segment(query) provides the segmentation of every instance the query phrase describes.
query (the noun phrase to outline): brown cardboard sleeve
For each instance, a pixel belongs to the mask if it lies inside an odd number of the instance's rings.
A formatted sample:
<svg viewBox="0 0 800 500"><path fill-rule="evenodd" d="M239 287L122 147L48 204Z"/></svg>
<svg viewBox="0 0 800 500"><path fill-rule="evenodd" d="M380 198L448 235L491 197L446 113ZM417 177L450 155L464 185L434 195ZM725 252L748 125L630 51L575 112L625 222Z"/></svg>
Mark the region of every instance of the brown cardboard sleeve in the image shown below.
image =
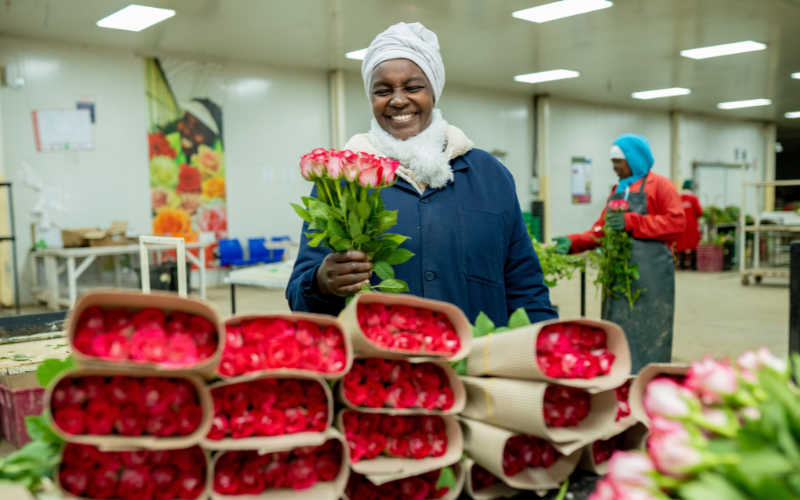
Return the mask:
<svg viewBox="0 0 800 500"><path fill-rule="evenodd" d="M191 373L210 376L215 372L221 359L225 340L225 332L221 317L212 303L198 298L181 298L176 293L154 292L145 295L140 291L124 291L117 289L88 291L78 299L73 309L69 312L67 320L67 337L76 362L82 367L115 370L121 367L133 370L141 370L149 372L157 371L162 374L179 373ZM83 312L91 306L99 306L105 308L123 308L134 311L152 307L159 309L168 314L177 311L200 316L210 321L217 328L219 345L216 352L210 357L189 367L172 368L159 363L149 362L136 362L129 360L108 360L84 354L75 349L74 342L79 320Z"/></svg>
<svg viewBox="0 0 800 500"><path fill-rule="evenodd" d="M631 361L628 343L622 329L617 325L608 321L579 318L571 319L545 321L498 334L492 334L474 339L472 349L467 359L467 376L494 376L532 380L542 380L555 384L599 391L611 389L620 386L629 375L631 370ZM536 353L537 338L543 328L557 323L574 323L603 329L607 335L607 349L616 356L610 373L590 379L569 379L548 377L539 369Z"/></svg>
<svg viewBox="0 0 800 500"><path fill-rule="evenodd" d="M200 444L211 428L214 411L213 402L207 386L202 379L194 375L166 373L162 371L150 371L122 369L110 370L109 369L80 369L61 373L50 384L44 394L44 406L46 419L55 433L67 442L97 446L102 451L119 451L141 449L159 450L188 448ZM90 435L75 435L64 433L54 422L50 404L53 391L59 381L65 378L78 378L98 375L103 377L124 376L140 378L152 377L185 379L192 383L196 388L203 416L199 426L193 433L187 436L162 437L150 436Z"/></svg>
<svg viewBox="0 0 800 500"><path fill-rule="evenodd" d="M619 449L623 451L639 450L643 448L643 444L647 429L642 423L636 423L631 427L623 431L624 437L624 441ZM593 447L593 443L589 443L584 448L583 454L579 463L578 467L584 470L600 475L605 475L608 471L608 460L599 464L594 464ZM609 439L615 436L610 436Z"/></svg>
<svg viewBox="0 0 800 500"><path fill-rule="evenodd" d="M239 439L228 437L218 440L203 438L200 445L206 450L226 450L259 449L266 447L296 447L303 446L305 441L309 447L321 445L320 438L323 433L315 432L304 432L279 436L256 436ZM329 385L325 380L318 376L312 375L307 372L299 372L295 374L285 372L262 375L246 375L232 378L210 385L209 391L220 388L241 383L247 383L269 378L284 379L299 379L316 381L321 385L326 395L328 403L328 421L326 430L332 428L334 414L333 395Z"/></svg>
<svg viewBox="0 0 800 500"><path fill-rule="evenodd" d="M521 472L511 478L503 473L503 452L508 439L519 434L481 422L465 418L459 418L464 432L464 448L466 452L472 459L511 487L523 490L546 490L558 488L563 481L573 472L579 461L582 452L581 448L569 455L563 455L551 468L526 468Z"/></svg>
<svg viewBox="0 0 800 500"><path fill-rule="evenodd" d="M388 305L404 305L416 308L423 308L431 311L445 314L454 326L455 330L461 341L461 349L453 355L447 358L447 361L456 361L466 358L472 345L472 332L470 323L462 311L457 307L448 303L405 294L363 293L357 295L340 314L339 319L351 341L355 351L359 356L402 359L429 358L443 360L444 356L440 356L404 350L389 350L380 348L373 344L364 334L358 322L357 313L358 304L381 303Z"/></svg>
<svg viewBox="0 0 800 500"><path fill-rule="evenodd" d="M613 391L609 391L591 394L591 409L589 415L579 423L578 427L548 427L544 422L543 408L546 389L551 385L545 382L495 378L462 377L467 393L468 402L462 414L465 417L483 422L519 433L536 436L551 442L561 452L568 455L587 444L600 438L613 423L616 415L616 400Z"/></svg>
<svg viewBox="0 0 800 500"><path fill-rule="evenodd" d="M631 414L639 421L649 427L651 423L643 404L643 400L647 384L652 380L660 375L672 375L685 376L690 366L684 364L652 363L647 365L639 372L630 388L629 399L629 403L631 410Z"/></svg>
<svg viewBox="0 0 800 500"><path fill-rule="evenodd" d="M367 476L371 479L374 478L382 484L393 480L422 474L454 464L461 458L463 451L463 440L461 428L454 417L443 416L448 443L447 450L443 456L436 458L430 457L419 460L382 456L372 460L363 460L350 465L353 471ZM343 414L352 410L345 409L339 412L336 421L337 428L344 434Z"/></svg>
<svg viewBox="0 0 800 500"><path fill-rule="evenodd" d="M437 410L428 410L417 408L400 409L384 407L385 408L371 408L353 405L346 397L344 390L343 383L340 382L337 389L337 399L349 408L360 412L369 413L377 413L399 415L455 415L462 412L466 404L467 399L464 386L456 372L448 363L442 362L432 362L444 371L448 378L450 387L453 391L454 399L454 403L450 410L445 411Z"/></svg>
<svg viewBox="0 0 800 500"><path fill-rule="evenodd" d="M503 498L507 499L517 496L520 492L520 490L515 489L501 481L489 487L480 490L476 492L472 488L471 476L472 474L472 467L477 464L470 458L464 458L460 463L461 468L465 471L464 489L469 497L475 500L494 500Z"/></svg>
<svg viewBox="0 0 800 500"><path fill-rule="evenodd" d="M635 425L638 421L631 411L631 414L616 421L608 428L606 432L600 439L605 440L617 435ZM631 388L629 388L629 408L630 406L630 397L633 380L637 377L631 376L627 379L631 380ZM614 395L616 401L615 389L607 391Z"/></svg>
<svg viewBox="0 0 800 500"><path fill-rule="evenodd" d="M232 496L216 493L213 489L214 466L225 452L218 453L213 457L210 475L212 479L212 486L210 490L210 499L215 500L337 500L342 497L350 474L350 469L347 465L349 461L349 447L343 436L337 430L332 428L318 435L320 439L318 443L312 445L299 442L291 444L287 442L281 443L273 442L275 446L269 445L258 449L259 454L287 451L300 447L309 446L319 446L331 439L336 439L342 442L343 456L341 470L333 482L318 483L309 489L303 490L280 489L270 490L258 495L240 495ZM196 500L202 500L201 496Z"/></svg>
<svg viewBox="0 0 800 500"><path fill-rule="evenodd" d="M204 453L206 461L206 484L203 491L195 500L205 500L210 494L213 482L213 477L211 467L211 458L209 452ZM75 498L81 500L97 500L88 497L76 496L70 493L63 488L60 482L60 476L57 469L54 475L54 481L62 498ZM107 500L120 500L120 497L112 497ZM59 455L63 455L64 446L63 445ZM5 497L0 496L0 498L4 498L6 500Z"/></svg>
<svg viewBox="0 0 800 500"><path fill-rule="evenodd" d="M460 462L450 465L453 469L456 480L455 487L440 499L442 500L457 500L464 488L466 477L466 471ZM379 486L395 480L387 477L377 476L364 476L375 485ZM350 498L343 494L343 499L348 500L362 500L357 498Z"/></svg>
<svg viewBox="0 0 800 500"><path fill-rule="evenodd" d="M353 355L353 347L343 326L335 317L329 315L309 313L278 313L243 313L234 315L225 319L224 325L238 325L244 320L263 318L282 319L296 323L301 320L311 322L325 327L332 326L336 326L342 333L345 349L347 361L343 370L336 373L329 373L315 372L307 370L293 369L273 369L255 373L268 373L272 374L281 373L302 373L311 374L326 379L337 379L343 377L350 369L352 365ZM216 374L221 378L229 378L220 374Z"/></svg>

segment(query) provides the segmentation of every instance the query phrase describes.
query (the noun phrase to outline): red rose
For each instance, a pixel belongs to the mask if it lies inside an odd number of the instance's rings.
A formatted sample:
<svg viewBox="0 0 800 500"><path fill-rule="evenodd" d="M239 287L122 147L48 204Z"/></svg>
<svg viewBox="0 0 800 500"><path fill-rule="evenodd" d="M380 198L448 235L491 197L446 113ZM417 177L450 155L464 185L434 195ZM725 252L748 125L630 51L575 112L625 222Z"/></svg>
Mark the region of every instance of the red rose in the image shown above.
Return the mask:
<svg viewBox="0 0 800 500"><path fill-rule="evenodd" d="M175 191L178 193L198 193L202 192L202 177L199 171L195 168L185 164L179 165L178 184Z"/></svg>
<svg viewBox="0 0 800 500"><path fill-rule="evenodd" d="M366 383L365 387L367 393L364 405L370 408L381 408L386 400L388 395L387 391L381 383L373 380L371 380Z"/></svg>
<svg viewBox="0 0 800 500"><path fill-rule="evenodd" d="M392 365L393 361L379 358L370 358L363 361L363 365L367 382L368 381L381 382L381 383L385 382L388 378L392 369Z"/></svg>
<svg viewBox="0 0 800 500"><path fill-rule="evenodd" d="M85 434L86 430L83 411L77 408L72 407L68 407L56 411L54 415L54 423L65 433L75 435Z"/></svg>
<svg viewBox="0 0 800 500"><path fill-rule="evenodd" d="M268 488L272 488L276 489L283 488L286 483L286 479L288 467L287 464L276 461L269 462L265 468L264 476L265 486Z"/></svg>
<svg viewBox="0 0 800 500"><path fill-rule="evenodd" d="M418 393L418 400L417 407L419 407L430 411L435 409L439 398L439 391L435 391L420 390Z"/></svg>
<svg viewBox="0 0 800 500"><path fill-rule="evenodd" d="M445 455L447 451L448 441L447 436L445 432L441 432L432 436L430 441L431 445L431 456L435 458L439 458Z"/></svg>
<svg viewBox="0 0 800 500"><path fill-rule="evenodd" d="M255 421L256 433L260 436L276 436L286 434L286 417L283 411L277 408L270 408L272 409L263 410L256 413Z"/></svg>
<svg viewBox="0 0 800 500"><path fill-rule="evenodd" d="M308 406L323 404L327 404L327 396L322 385L318 382L308 380L310 381L302 381L306 398L306 402Z"/></svg>
<svg viewBox="0 0 800 500"><path fill-rule="evenodd" d="M401 409L412 408L417 404L418 398L417 391L411 383L407 381L403 382L397 383L389 388L386 400L385 401L385 405L389 407Z"/></svg>
<svg viewBox="0 0 800 500"><path fill-rule="evenodd" d="M168 437L174 435L177 430L177 415L171 410L167 409L159 413L151 413L146 421L144 433L159 437Z"/></svg>
<svg viewBox="0 0 800 500"><path fill-rule="evenodd" d="M319 344L326 349L344 348L344 338L342 333L338 327L331 325L324 329L319 340Z"/></svg>
<svg viewBox="0 0 800 500"><path fill-rule="evenodd" d="M415 309L415 317L414 330L421 330L426 327L433 324L434 320L434 313L428 309L420 308Z"/></svg>
<svg viewBox="0 0 800 500"><path fill-rule="evenodd" d="M150 464L154 466L165 465L172 466L177 456L173 454L173 450L153 450L150 454Z"/></svg>
<svg viewBox="0 0 800 500"><path fill-rule="evenodd" d="M134 468L149 465L151 462L152 452L148 450L136 450L138 451L125 452L121 452L121 460L126 468Z"/></svg>
<svg viewBox="0 0 800 500"><path fill-rule="evenodd" d="M172 404L176 394L176 387L169 379L157 377L146 377L142 386L142 399L144 408L150 413L162 413Z"/></svg>
<svg viewBox="0 0 800 500"><path fill-rule="evenodd" d="M453 407L454 403L454 393L450 387L445 387L439 392L435 408L440 410L447 411Z"/></svg>
<svg viewBox="0 0 800 500"><path fill-rule="evenodd" d="M540 453L541 459L542 467L548 468L555 464L561 455L551 444L544 442L542 447L541 454Z"/></svg>
<svg viewBox="0 0 800 500"><path fill-rule="evenodd" d="M226 325L226 336L225 351L232 350L236 350L242 348L244 344L244 340L242 330L240 327L232 325Z"/></svg>
<svg viewBox="0 0 800 500"><path fill-rule="evenodd" d="M107 401L108 392L108 388L104 377L98 376L90 376L86 377L81 377L80 384L86 394L88 401L90 402L97 399Z"/></svg>
<svg viewBox="0 0 800 500"><path fill-rule="evenodd" d="M58 383L53 392L51 399L51 405L53 409L57 409L69 407L77 407L82 406L88 397L86 390L79 386L73 378L64 378Z"/></svg>
<svg viewBox="0 0 800 500"><path fill-rule="evenodd" d="M295 339L282 339L284 340L273 341L268 345L267 350L268 360L271 367L280 368L295 368L299 363L301 356L300 346Z"/></svg>
<svg viewBox="0 0 800 500"><path fill-rule="evenodd" d="M262 352L255 346L246 346L236 352L234 356L234 363L236 366L237 373L247 373L260 371L268 367L267 362Z"/></svg>
<svg viewBox="0 0 800 500"><path fill-rule="evenodd" d="M298 490L303 490L312 487L317 481L316 470L310 459L299 458L290 462L287 473L287 484L291 489Z"/></svg>
<svg viewBox="0 0 800 500"><path fill-rule="evenodd" d="M172 454L174 458L174 464L181 470L188 471L204 469L206 465L206 454L198 445L190 448L179 450L173 450Z"/></svg>
<svg viewBox="0 0 800 500"><path fill-rule="evenodd" d="M127 310L123 308L118 308L116 309L109 309L104 312L104 320L106 328L112 331L120 331L132 325L131 313Z"/></svg>
<svg viewBox="0 0 800 500"><path fill-rule="evenodd" d="M178 379L171 382L174 389L173 404L179 407L196 404L199 402L198 395L195 387L192 383L185 379Z"/></svg>
<svg viewBox="0 0 800 500"><path fill-rule="evenodd" d="M383 452L387 445L387 441L386 437L382 433L374 432L369 435L366 445L367 446L365 458L368 460L375 459Z"/></svg>
<svg viewBox="0 0 800 500"><path fill-rule="evenodd" d="M148 468L132 468L124 469L121 474L118 489L118 493L121 499L126 500L139 500L151 497L153 486L149 479Z"/></svg>
<svg viewBox="0 0 800 500"><path fill-rule="evenodd" d="M401 330L409 330L413 329L416 323L415 315L415 311L413 307L402 305L392 305L388 311L388 320L390 324Z"/></svg>
<svg viewBox="0 0 800 500"><path fill-rule="evenodd" d="M85 421L88 434L99 435L107 435L112 433L114 426L119 414L118 408L110 405L104 401L96 400L89 404L85 410Z"/></svg>
<svg viewBox="0 0 800 500"><path fill-rule="evenodd" d="M165 363L174 366L188 366L196 364L199 360L197 347L193 338L186 334L175 334L170 336L167 346L167 351Z"/></svg>
<svg viewBox="0 0 800 500"><path fill-rule="evenodd" d="M422 346L422 342L416 337L410 334L400 334L395 337L393 342L391 348L395 350L405 350L413 352L419 352Z"/></svg>
<svg viewBox="0 0 800 500"><path fill-rule="evenodd" d="M482 467L474 463L470 473L472 488L475 492L493 485L497 483L498 479L492 474Z"/></svg>
<svg viewBox="0 0 800 500"><path fill-rule="evenodd" d="M428 435L423 432L418 431L411 434L408 441L408 452L411 458L418 460L425 458L431 455L432 448L429 439Z"/></svg>
<svg viewBox="0 0 800 500"><path fill-rule="evenodd" d="M160 362L164 360L167 353L167 336L163 329L142 329L136 331L131 338L129 343L130 359L142 362Z"/></svg>
<svg viewBox="0 0 800 500"><path fill-rule="evenodd" d="M320 371L324 368L324 363L322 355L319 349L315 346L307 346L303 351L300 363L300 368L311 371Z"/></svg>
<svg viewBox="0 0 800 500"><path fill-rule="evenodd" d="M416 419L420 430L426 434L433 435L445 432L446 427L443 418L439 416L423 416Z"/></svg>
<svg viewBox="0 0 800 500"><path fill-rule="evenodd" d="M157 308L145 308L133 314L132 322L136 329L144 328L164 328L166 321L165 315L163 311Z"/></svg>
<svg viewBox="0 0 800 500"><path fill-rule="evenodd" d="M92 350L95 356L106 359L115 360L123 360L128 358L128 347L127 338L119 333L111 332L109 333L101 334L94 337L92 341Z"/></svg>
<svg viewBox="0 0 800 500"><path fill-rule="evenodd" d="M223 388L225 396L224 409L230 414L241 412L246 410L251 406L250 393L246 384L241 383L228 386Z"/></svg>
<svg viewBox="0 0 800 500"><path fill-rule="evenodd" d="M169 335L188 331L190 328L192 316L186 313L178 311L175 311L170 315L165 328Z"/></svg>
<svg viewBox="0 0 800 500"><path fill-rule="evenodd" d="M412 374L412 367L411 363L405 360L395 360L392 364L386 380L389 384L396 384L402 382L410 381Z"/></svg>
<svg viewBox="0 0 800 500"><path fill-rule="evenodd" d="M384 304L378 303L374 303L372 304L358 304L357 313L359 323L363 326L384 326L388 321L388 317L387 310Z"/></svg>
<svg viewBox="0 0 800 500"><path fill-rule="evenodd" d="M427 498L430 491L430 485L426 482L418 477L412 477L410 478L402 479L400 482L400 498L403 500L424 500Z"/></svg>
<svg viewBox="0 0 800 500"><path fill-rule="evenodd" d="M411 372L411 377L415 384L422 390L426 390L428 391L441 389L443 385L447 384L446 378L443 372L435 365L431 363L423 363L414 366Z"/></svg>
<svg viewBox="0 0 800 500"><path fill-rule="evenodd" d="M328 427L328 404L320 404L315 406L309 406L308 413L308 432L322 432Z"/></svg>
<svg viewBox="0 0 800 500"><path fill-rule="evenodd" d="M132 403L138 407L143 404L142 397L142 385L138 378L123 376L114 376L108 386L108 393L112 400L119 405L127 403Z"/></svg>
<svg viewBox="0 0 800 500"><path fill-rule="evenodd" d="M408 419L402 416L383 415L380 422L379 429L386 436L401 436L406 435Z"/></svg>
<svg viewBox="0 0 800 500"><path fill-rule="evenodd" d="M161 465L150 470L150 482L153 487L152 493L155 500L174 500L179 486L177 482L178 472L173 466Z"/></svg>
<svg viewBox="0 0 800 500"><path fill-rule="evenodd" d="M347 362L347 356L345 350L342 348L335 348L330 350L326 356L324 362L324 373L340 373L345 369Z"/></svg>
<svg viewBox="0 0 800 500"><path fill-rule="evenodd" d="M203 414L202 408L198 405L187 405L180 408L178 412L177 431L176 431L179 436L187 436L193 433L199 427L202 420Z"/></svg>
<svg viewBox="0 0 800 500"><path fill-rule="evenodd" d="M392 481L392 482L384 484L378 487L373 486L373 487L377 493L376 500L396 500L400 498L400 481Z"/></svg>
<svg viewBox="0 0 800 500"><path fill-rule="evenodd" d="M350 457L352 463L356 463L365 458L367 451L367 441L360 435L353 434L348 436L347 437L348 445L350 449Z"/></svg>
<svg viewBox="0 0 800 500"><path fill-rule="evenodd" d="M271 408L274 406L278 398L279 386L277 379L268 378L266 379L256 380L250 384L250 400L255 409L264 410Z"/></svg>
<svg viewBox="0 0 800 500"><path fill-rule="evenodd" d="M214 484L214 491L223 495L238 495L240 491L239 471L235 470L221 469L217 468L215 471Z"/></svg>
<svg viewBox="0 0 800 500"><path fill-rule="evenodd" d="M408 440L401 436L401 437L392 436L387 439L387 446L386 450L389 455L400 458L405 458L409 457L408 444Z"/></svg>
<svg viewBox="0 0 800 500"><path fill-rule="evenodd" d="M89 484L89 473L85 470L74 468L63 468L59 474L59 481L64 490L76 496L83 496Z"/></svg>
<svg viewBox="0 0 800 500"><path fill-rule="evenodd" d="M86 496L93 499L102 500L113 498L117 496L118 476L119 474L118 469L111 469L104 466L100 466L91 479L87 489Z"/></svg>
<svg viewBox="0 0 800 500"><path fill-rule="evenodd" d="M240 485L239 494L248 495L257 495L263 492L265 487L263 478L261 474L259 474L258 468L247 464L243 469L240 475Z"/></svg>
<svg viewBox="0 0 800 500"><path fill-rule="evenodd" d="M230 420L231 435L233 439L240 439L252 436L256 431L256 421L254 413L247 410L235 413L231 413Z"/></svg>
<svg viewBox="0 0 800 500"><path fill-rule="evenodd" d="M343 424L346 436L353 434L355 434L358 429L359 425L359 420L358 413L349 411L345 411L342 416Z"/></svg>
<svg viewBox="0 0 800 500"><path fill-rule="evenodd" d="M280 408L285 409L298 407L303 405L304 392L303 386L298 379L282 379L279 384L279 396L276 405Z"/></svg>
<svg viewBox="0 0 800 500"><path fill-rule="evenodd" d="M290 408L285 411L286 419L286 428L285 430L286 434L293 434L303 432L307 429L308 425L306 416L300 408Z"/></svg>
<svg viewBox="0 0 800 500"><path fill-rule="evenodd" d="M199 497L205 488L205 478L204 480L205 471L183 471L179 473L177 481L178 487L176 495L177 498L183 500L194 500Z"/></svg>
<svg viewBox="0 0 800 500"><path fill-rule="evenodd" d="M271 320L266 318L254 318L256 319L242 321L240 325L242 337L249 343L258 344L268 339L268 328L271 323Z"/></svg>
<svg viewBox="0 0 800 500"><path fill-rule="evenodd" d="M425 351L433 353L438 352L444 352L444 347L442 343L442 335L436 328L429 326L421 330L422 334L423 344Z"/></svg>
<svg viewBox="0 0 800 500"><path fill-rule="evenodd" d="M451 330L444 333L441 338L441 342L443 351L450 354L454 354L459 351L461 347L461 343L460 339L456 333Z"/></svg>
<svg viewBox="0 0 800 500"><path fill-rule="evenodd" d="M224 377L232 377L238 374L238 370L233 360L233 356L227 357L230 354L223 354L223 358L218 369L218 373ZM226 348L225 353L230 353Z"/></svg>
<svg viewBox="0 0 800 500"><path fill-rule="evenodd" d="M509 451L507 446L503 455L503 471L506 476L512 477L520 473L527 465L521 458Z"/></svg>
<svg viewBox="0 0 800 500"><path fill-rule="evenodd" d="M381 421L383 416L379 414L360 413L358 418L359 424L359 431L366 435L370 433L375 432L379 430Z"/></svg>
<svg viewBox="0 0 800 500"><path fill-rule="evenodd" d="M77 444L73 443L68 443L64 450L62 458L62 465L72 467L83 469L92 469L97 465L101 457L101 453L95 446Z"/></svg>
<svg viewBox="0 0 800 500"><path fill-rule="evenodd" d="M341 459L332 453L325 453L318 456L315 462L317 481L324 482L333 481L339 474L341 467Z"/></svg>
<svg viewBox="0 0 800 500"><path fill-rule="evenodd" d="M615 359L615 355L612 353L606 353L599 357L598 361L600 372L600 374L605 375L609 374L611 371L612 365Z"/></svg>
<svg viewBox="0 0 800 500"><path fill-rule="evenodd" d="M307 321L302 320L297 322L295 337L300 344L304 346L309 346L316 345L322 333L319 326L317 324Z"/></svg>
<svg viewBox="0 0 800 500"><path fill-rule="evenodd" d="M345 382L344 387L344 395L347 400L352 404L356 406L362 406L366 400L367 396L367 388L362 385L347 385Z"/></svg>
<svg viewBox="0 0 800 500"><path fill-rule="evenodd" d="M76 334L73 343L75 350L84 354L89 355L94 355L92 344L94 338L95 332L91 330L79 330Z"/></svg>
<svg viewBox="0 0 800 500"><path fill-rule="evenodd" d="M364 329L365 336L375 345L382 348L390 348L394 341L394 337L385 326L369 326Z"/></svg>
<svg viewBox="0 0 800 500"><path fill-rule="evenodd" d="M79 322L79 329L84 328L92 330L101 330L106 326L102 309L98 306L91 306L84 311L81 316Z"/></svg>

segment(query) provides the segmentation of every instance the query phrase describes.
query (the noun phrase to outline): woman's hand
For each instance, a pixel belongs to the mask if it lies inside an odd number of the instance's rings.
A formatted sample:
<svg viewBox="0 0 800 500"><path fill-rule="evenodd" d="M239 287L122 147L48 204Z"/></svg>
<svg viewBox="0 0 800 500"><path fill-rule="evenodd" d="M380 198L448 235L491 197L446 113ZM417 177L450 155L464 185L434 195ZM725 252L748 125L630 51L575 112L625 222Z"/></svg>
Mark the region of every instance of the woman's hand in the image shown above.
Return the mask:
<svg viewBox="0 0 800 500"><path fill-rule="evenodd" d="M369 284L369 280L372 275L373 264L369 261L369 257L365 252L358 250L349 250L344 252L338 252L327 255L318 269L316 275L318 288L322 294L346 297L354 294L361 290L363 284Z"/></svg>

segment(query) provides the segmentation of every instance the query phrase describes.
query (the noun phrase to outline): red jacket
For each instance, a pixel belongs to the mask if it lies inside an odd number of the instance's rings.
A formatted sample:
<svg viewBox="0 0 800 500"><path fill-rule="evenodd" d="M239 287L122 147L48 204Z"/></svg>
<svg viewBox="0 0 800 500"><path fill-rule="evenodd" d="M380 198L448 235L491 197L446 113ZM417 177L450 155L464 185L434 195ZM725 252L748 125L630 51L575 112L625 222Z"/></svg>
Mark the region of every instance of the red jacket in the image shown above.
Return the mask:
<svg viewBox="0 0 800 500"><path fill-rule="evenodd" d="M670 247L683 234L685 223L685 216L678 191L671 180L661 175L651 172L647 177L644 191L647 195L648 215L644 216L631 212L625 213L626 230L631 232L633 237L639 239L652 239L664 242ZM605 223L605 207L591 230L581 233L568 235L572 243L571 253L578 253L596 248L600 244L596 241L604 235L603 227ZM642 179L632 184L629 190L633 193L638 192L641 185ZM617 190L614 186L612 193Z"/></svg>
<svg viewBox="0 0 800 500"><path fill-rule="evenodd" d="M681 195L681 199L686 221L685 229L681 237L677 240L676 251L680 253L689 250L695 250L700 240L700 232L698 226L698 220L702 215L702 209L696 196L690 192L685 192Z"/></svg>

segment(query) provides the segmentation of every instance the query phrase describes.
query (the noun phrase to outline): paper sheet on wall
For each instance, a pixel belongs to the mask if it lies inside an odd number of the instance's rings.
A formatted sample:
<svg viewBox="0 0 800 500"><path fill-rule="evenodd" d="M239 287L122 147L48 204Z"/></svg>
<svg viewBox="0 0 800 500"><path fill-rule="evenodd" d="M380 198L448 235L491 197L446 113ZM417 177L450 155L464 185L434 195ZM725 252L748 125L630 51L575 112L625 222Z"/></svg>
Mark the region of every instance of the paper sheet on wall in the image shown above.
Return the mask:
<svg viewBox="0 0 800 500"><path fill-rule="evenodd" d="M586 157L573 157L571 162L572 176L572 200L573 204L586 204L591 203L591 178L592 172L591 163L591 159Z"/></svg>
<svg viewBox="0 0 800 500"><path fill-rule="evenodd" d="M43 152L64 151L84 151L93 149L93 136L90 111L86 109L73 109L71 110L33 110L32 114L37 151Z"/></svg>

